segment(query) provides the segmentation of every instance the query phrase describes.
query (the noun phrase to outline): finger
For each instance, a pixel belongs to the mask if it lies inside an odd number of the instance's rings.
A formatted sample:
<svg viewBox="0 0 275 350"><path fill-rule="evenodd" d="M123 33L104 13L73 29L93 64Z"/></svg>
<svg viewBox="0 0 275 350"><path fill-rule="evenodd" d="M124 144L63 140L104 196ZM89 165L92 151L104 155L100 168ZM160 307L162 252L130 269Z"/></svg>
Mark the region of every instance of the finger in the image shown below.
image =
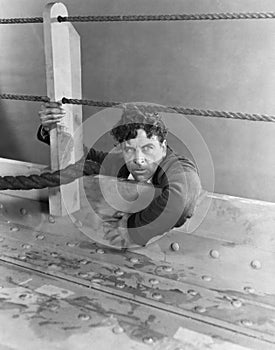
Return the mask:
<svg viewBox="0 0 275 350"><path fill-rule="evenodd" d="M122 218L124 214L123 212L118 211L114 213L113 216L115 218Z"/></svg>
<svg viewBox="0 0 275 350"><path fill-rule="evenodd" d="M53 117L55 118L49 117L41 117L40 120L42 124L46 123L50 123L54 124L59 122L63 120L63 118L61 117Z"/></svg>
<svg viewBox="0 0 275 350"><path fill-rule="evenodd" d="M111 227L109 227L105 226L104 228L103 226L104 238L110 239L109 238L109 234L115 230Z"/></svg>
<svg viewBox="0 0 275 350"><path fill-rule="evenodd" d="M42 109L37 113L44 115L54 114L53 115L59 114L63 115L67 113L66 112L63 108L48 108L44 109Z"/></svg>
<svg viewBox="0 0 275 350"><path fill-rule="evenodd" d="M113 245L122 245L122 241L123 241L121 237L119 235L111 239L110 240L109 242Z"/></svg>
<svg viewBox="0 0 275 350"><path fill-rule="evenodd" d="M112 225L117 224L115 225L117 228L118 224L118 220L119 222L118 218L111 217L102 215L101 218L105 221L103 222L112 223Z"/></svg>
<svg viewBox="0 0 275 350"><path fill-rule="evenodd" d="M64 115L60 114L47 114L49 115L40 114L40 118L42 121L47 120L53 120L60 119L60 120L64 118Z"/></svg>
<svg viewBox="0 0 275 350"><path fill-rule="evenodd" d="M42 105L42 106L49 107L58 107L62 106L62 102L60 101L49 101L51 102L46 102L43 104Z"/></svg>
<svg viewBox="0 0 275 350"><path fill-rule="evenodd" d="M40 108L40 111L45 112L55 109L60 110L65 111L63 107L61 106L63 105L53 104L49 104L45 103L47 104L42 104Z"/></svg>
<svg viewBox="0 0 275 350"><path fill-rule="evenodd" d="M105 239L110 240L118 236L120 236L117 232L116 230L111 229L109 230L107 232L107 229L105 234L104 237Z"/></svg>
<svg viewBox="0 0 275 350"><path fill-rule="evenodd" d="M113 221L104 221L102 224L103 227L110 227L114 229L117 228L117 222Z"/></svg>
<svg viewBox="0 0 275 350"><path fill-rule="evenodd" d="M54 125L53 126L57 124L57 123L61 121L62 120L48 120L41 122L42 124L42 126L50 126Z"/></svg>
<svg viewBox="0 0 275 350"><path fill-rule="evenodd" d="M110 239L114 236L117 235L117 232L113 229L109 227L104 227L103 230L105 234L104 236L106 239Z"/></svg>

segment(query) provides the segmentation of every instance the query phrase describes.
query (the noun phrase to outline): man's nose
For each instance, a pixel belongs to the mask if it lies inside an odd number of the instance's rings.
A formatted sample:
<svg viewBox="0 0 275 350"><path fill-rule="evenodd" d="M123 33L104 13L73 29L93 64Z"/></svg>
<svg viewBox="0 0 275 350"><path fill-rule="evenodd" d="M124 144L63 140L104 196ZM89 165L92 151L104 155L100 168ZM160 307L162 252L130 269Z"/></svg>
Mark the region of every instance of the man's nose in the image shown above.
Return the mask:
<svg viewBox="0 0 275 350"><path fill-rule="evenodd" d="M135 156L134 160L135 164L139 165L143 165L145 163L145 159L143 154L142 153L142 152L137 150Z"/></svg>

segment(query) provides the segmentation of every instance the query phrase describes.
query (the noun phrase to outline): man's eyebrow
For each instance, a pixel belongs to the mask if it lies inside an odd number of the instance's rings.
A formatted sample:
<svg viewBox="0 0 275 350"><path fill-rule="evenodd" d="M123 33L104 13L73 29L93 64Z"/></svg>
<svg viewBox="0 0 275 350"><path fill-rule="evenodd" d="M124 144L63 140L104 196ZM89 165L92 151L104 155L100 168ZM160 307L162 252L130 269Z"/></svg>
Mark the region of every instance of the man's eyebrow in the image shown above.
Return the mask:
<svg viewBox="0 0 275 350"><path fill-rule="evenodd" d="M126 143L122 145L124 146L122 147L127 148L135 148L135 147L129 144Z"/></svg>
<svg viewBox="0 0 275 350"><path fill-rule="evenodd" d="M152 143L148 143L143 145L140 147L153 146L155 145Z"/></svg>

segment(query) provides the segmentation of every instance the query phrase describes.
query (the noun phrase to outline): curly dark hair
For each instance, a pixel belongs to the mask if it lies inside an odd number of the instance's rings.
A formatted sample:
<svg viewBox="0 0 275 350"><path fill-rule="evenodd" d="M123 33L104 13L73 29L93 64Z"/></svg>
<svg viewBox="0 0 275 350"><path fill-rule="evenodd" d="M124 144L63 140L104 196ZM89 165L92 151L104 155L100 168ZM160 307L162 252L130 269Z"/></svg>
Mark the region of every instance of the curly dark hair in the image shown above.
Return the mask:
<svg viewBox="0 0 275 350"><path fill-rule="evenodd" d="M138 129L143 129L146 133L147 137L150 138L155 134L162 143L166 138L168 130L163 122L159 113L149 113L143 110L137 105L128 105L123 107L123 112L121 118L111 131L111 134L119 144L123 142L131 139L136 138Z"/></svg>

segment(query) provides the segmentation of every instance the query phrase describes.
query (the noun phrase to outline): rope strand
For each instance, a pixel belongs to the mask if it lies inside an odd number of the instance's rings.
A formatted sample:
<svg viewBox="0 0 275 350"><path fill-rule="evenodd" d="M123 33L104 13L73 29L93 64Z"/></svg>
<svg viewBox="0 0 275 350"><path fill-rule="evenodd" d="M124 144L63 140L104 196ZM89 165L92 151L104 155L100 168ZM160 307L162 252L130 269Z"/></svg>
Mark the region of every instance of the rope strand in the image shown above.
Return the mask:
<svg viewBox="0 0 275 350"><path fill-rule="evenodd" d="M192 108L188 108L181 106L168 106L146 105L140 105L139 103L139 108L144 108L144 110L150 113L159 112L173 113L177 113L185 115L215 118L221 118L254 121L271 122L275 122L275 116L266 115L258 114L253 113L253 114L241 112L224 111L208 110ZM70 99L63 96L62 101L63 104L84 105L96 107L106 108L113 107L119 107L124 102L104 101L98 101L83 99ZM41 102L48 102L51 100L46 96L24 95L0 94L0 99L20 100L24 101Z"/></svg>
<svg viewBox="0 0 275 350"><path fill-rule="evenodd" d="M16 176L0 176L0 190L19 190L42 189L48 187L54 187L69 183L83 176L86 176L99 174L100 166L99 164L93 161L86 159L83 157L77 162L73 164L68 165L66 168L52 172L45 172L39 175L35 174L27 176L20 175Z"/></svg>
<svg viewBox="0 0 275 350"><path fill-rule="evenodd" d="M133 22L156 21L194 21L217 20L231 20L262 19L275 19L275 13L271 12L263 13L257 13L220 13L198 14L174 14L152 15L127 15L87 16L71 16L65 17L59 16L58 19L59 22Z"/></svg>
<svg viewBox="0 0 275 350"><path fill-rule="evenodd" d="M88 16L70 16L66 17L58 16L57 18L59 22L133 22L156 21L185 21L228 20L249 20L275 19L275 12L256 12L254 13L219 13L197 14L172 14L150 15L138 14L140 15L110 15ZM31 17L29 18L4 18L0 19L0 24L16 24L39 23L43 23L43 17Z"/></svg>
<svg viewBox="0 0 275 350"><path fill-rule="evenodd" d="M50 101L49 97L45 96L27 95L8 94L7 94L5 92L4 94L0 94L0 99L17 100L21 101L38 102L50 102Z"/></svg>

